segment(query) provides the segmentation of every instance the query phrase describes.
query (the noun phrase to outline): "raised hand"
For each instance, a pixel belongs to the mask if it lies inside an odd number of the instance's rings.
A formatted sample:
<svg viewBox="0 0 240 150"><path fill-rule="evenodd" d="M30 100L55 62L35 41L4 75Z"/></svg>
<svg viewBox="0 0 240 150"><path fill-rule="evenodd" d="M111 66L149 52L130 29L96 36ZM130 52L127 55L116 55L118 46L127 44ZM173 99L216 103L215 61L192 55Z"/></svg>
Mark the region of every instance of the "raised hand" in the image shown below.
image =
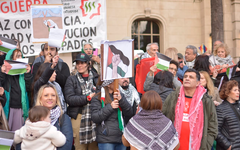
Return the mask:
<svg viewBox="0 0 240 150"><path fill-rule="evenodd" d="M59 55L57 55L53 57L52 60L52 66L50 67L54 68L57 64L59 59Z"/></svg>
<svg viewBox="0 0 240 150"><path fill-rule="evenodd" d="M100 63L100 59L99 56L93 55L92 56L92 60L98 63Z"/></svg>

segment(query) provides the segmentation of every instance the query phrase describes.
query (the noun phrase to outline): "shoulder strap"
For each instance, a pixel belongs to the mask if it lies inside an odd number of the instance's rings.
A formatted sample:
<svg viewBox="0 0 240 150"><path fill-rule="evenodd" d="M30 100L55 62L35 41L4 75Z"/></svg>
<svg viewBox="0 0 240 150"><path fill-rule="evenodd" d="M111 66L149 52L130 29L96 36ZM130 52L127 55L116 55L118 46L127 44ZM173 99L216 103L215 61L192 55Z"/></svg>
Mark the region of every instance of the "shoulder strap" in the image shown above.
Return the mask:
<svg viewBox="0 0 240 150"><path fill-rule="evenodd" d="M237 116L239 120L237 121L240 121L240 115L237 111L237 110L233 105L228 102L228 103L234 112L236 116Z"/></svg>

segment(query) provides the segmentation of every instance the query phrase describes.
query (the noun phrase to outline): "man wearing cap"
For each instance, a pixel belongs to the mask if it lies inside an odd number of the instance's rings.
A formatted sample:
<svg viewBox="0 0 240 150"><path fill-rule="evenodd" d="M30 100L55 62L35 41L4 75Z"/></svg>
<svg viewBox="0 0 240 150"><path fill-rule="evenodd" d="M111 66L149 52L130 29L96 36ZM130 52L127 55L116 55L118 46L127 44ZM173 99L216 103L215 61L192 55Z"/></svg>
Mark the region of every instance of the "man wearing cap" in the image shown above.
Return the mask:
<svg viewBox="0 0 240 150"><path fill-rule="evenodd" d="M179 65L177 73L177 75L182 81L183 77L183 76L185 72L188 68L185 64L184 66L184 62L183 55L180 53L176 54L178 55L178 59Z"/></svg>
<svg viewBox="0 0 240 150"><path fill-rule="evenodd" d="M77 73L73 76L69 76L66 82L64 90L65 96L66 101L69 106L68 105L67 113L71 118L72 125L73 131L73 135L75 143L74 142L75 148L77 150L94 150L98 149L96 139L96 134L95 132L96 124L92 122L90 109L91 101L92 97L95 95L96 91L96 86L98 79L98 74L93 71L91 71L90 64L90 58L87 54L80 52L82 53L79 53L74 61L76 64Z"/></svg>
<svg viewBox="0 0 240 150"><path fill-rule="evenodd" d="M56 72L57 76L56 77L56 81L61 87L63 89L65 85L67 79L70 74L69 68L67 64L60 58L59 58L57 49L58 48L49 46L49 49L47 44L46 42L42 50L43 54L43 56L41 56L35 59L34 64L33 62L33 66L32 73L35 78L35 74L36 75L38 69L42 63L48 62L51 63L55 63L55 67L54 68ZM54 58L56 59L53 59Z"/></svg>

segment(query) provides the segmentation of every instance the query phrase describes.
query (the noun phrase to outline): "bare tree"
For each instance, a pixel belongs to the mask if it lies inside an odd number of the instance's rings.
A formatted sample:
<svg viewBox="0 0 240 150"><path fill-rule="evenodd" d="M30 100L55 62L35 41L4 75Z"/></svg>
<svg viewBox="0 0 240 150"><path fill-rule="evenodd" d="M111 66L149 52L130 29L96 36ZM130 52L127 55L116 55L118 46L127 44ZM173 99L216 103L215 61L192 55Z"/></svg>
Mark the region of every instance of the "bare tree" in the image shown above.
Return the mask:
<svg viewBox="0 0 240 150"><path fill-rule="evenodd" d="M223 9L222 0L211 0L211 28L212 44L212 49L213 47L213 43L217 40L224 41L224 36L223 19Z"/></svg>

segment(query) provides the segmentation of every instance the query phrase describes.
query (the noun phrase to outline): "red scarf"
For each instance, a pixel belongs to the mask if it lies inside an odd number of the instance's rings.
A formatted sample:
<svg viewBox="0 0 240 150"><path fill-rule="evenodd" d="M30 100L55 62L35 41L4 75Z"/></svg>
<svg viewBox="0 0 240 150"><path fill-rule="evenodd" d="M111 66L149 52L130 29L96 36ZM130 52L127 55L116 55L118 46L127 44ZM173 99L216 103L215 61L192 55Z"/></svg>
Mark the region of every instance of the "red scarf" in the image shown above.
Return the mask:
<svg viewBox="0 0 240 150"><path fill-rule="evenodd" d="M203 96L206 91L206 90L204 87L200 86L198 86L192 98L191 105L190 103L189 118L189 123L190 129L191 149L195 150L200 149L201 142L203 130L204 120L204 116L202 98ZM179 95L175 110L175 118L174 125L179 136L179 140L180 139L181 127L182 126L183 112L185 104L185 95L183 86L181 86Z"/></svg>

